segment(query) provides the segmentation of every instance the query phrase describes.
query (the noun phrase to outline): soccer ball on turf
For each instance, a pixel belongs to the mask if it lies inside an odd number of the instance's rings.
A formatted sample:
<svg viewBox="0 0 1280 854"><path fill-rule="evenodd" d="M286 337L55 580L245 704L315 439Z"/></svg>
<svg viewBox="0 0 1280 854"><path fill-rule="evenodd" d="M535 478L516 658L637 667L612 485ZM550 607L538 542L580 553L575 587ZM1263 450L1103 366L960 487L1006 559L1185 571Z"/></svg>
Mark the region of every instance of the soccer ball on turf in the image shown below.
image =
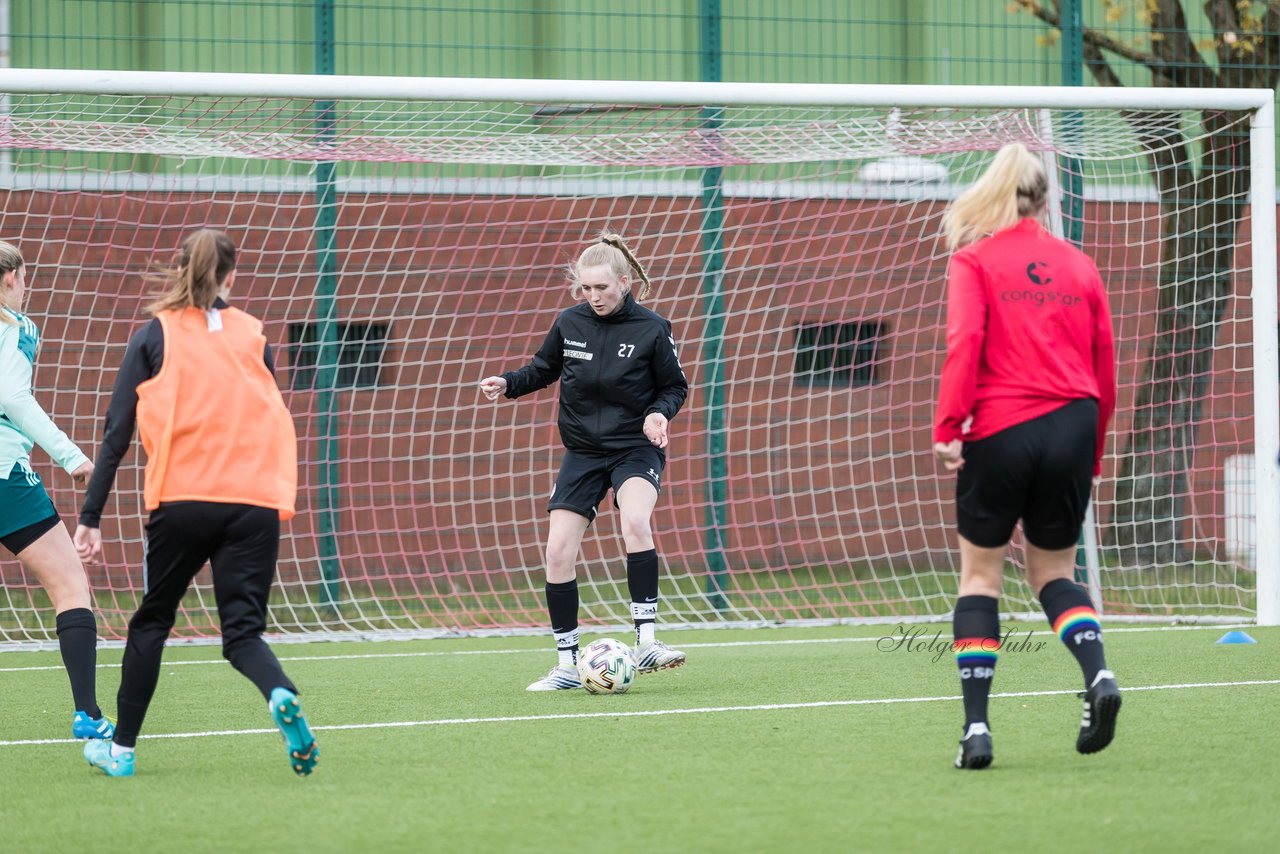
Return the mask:
<svg viewBox="0 0 1280 854"><path fill-rule="evenodd" d="M594 641L584 648L578 658L578 670L584 689L593 694L619 694L627 692L635 679L637 668L629 648L624 644L611 638L602 638Z"/></svg>

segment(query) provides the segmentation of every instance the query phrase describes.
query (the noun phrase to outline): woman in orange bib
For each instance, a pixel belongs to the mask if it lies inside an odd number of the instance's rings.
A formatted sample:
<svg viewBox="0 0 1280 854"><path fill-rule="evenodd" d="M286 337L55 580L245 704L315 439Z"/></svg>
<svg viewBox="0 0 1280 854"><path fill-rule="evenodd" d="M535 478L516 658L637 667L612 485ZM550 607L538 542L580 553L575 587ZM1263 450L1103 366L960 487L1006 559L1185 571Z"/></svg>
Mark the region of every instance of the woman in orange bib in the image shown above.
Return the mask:
<svg viewBox="0 0 1280 854"><path fill-rule="evenodd" d="M131 337L110 401L101 453L83 505L74 540L81 557L92 564L101 558L100 518L122 456L128 450L135 422L147 456L143 499L147 511L144 597L130 621L118 699L119 722L112 742L84 752L88 761L111 776L132 776L136 740L158 680L163 650L184 592L206 561L211 565L225 657L261 691L284 738L291 766L299 776L311 773L319 752L300 707L296 690L262 637L278 553L280 522L294 516L297 472L296 436L290 414L275 382L272 358L259 321L225 302L234 284L236 249L229 236L204 228L184 240L179 266L163 275L164 291L149 308L155 318Z"/></svg>

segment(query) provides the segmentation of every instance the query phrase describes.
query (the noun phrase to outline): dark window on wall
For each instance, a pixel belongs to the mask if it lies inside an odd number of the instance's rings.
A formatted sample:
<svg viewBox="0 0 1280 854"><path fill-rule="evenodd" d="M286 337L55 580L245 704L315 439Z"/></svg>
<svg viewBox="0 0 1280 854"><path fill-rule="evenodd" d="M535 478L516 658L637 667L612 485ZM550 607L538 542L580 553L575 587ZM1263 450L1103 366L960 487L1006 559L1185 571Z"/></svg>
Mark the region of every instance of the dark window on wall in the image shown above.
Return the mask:
<svg viewBox="0 0 1280 854"><path fill-rule="evenodd" d="M880 321L853 321L840 323L800 325L797 330L795 345L795 365L794 376L796 383L807 386L858 387L870 386L881 381L879 374L883 347L887 334L887 323Z"/></svg>
<svg viewBox="0 0 1280 854"><path fill-rule="evenodd" d="M337 388L371 388L381 386L381 376L390 324L375 322L337 322L334 324L337 337L337 372L335 384ZM291 390L310 390L315 388L321 348L319 321L290 323L288 329L290 366L291 370L290 385Z"/></svg>

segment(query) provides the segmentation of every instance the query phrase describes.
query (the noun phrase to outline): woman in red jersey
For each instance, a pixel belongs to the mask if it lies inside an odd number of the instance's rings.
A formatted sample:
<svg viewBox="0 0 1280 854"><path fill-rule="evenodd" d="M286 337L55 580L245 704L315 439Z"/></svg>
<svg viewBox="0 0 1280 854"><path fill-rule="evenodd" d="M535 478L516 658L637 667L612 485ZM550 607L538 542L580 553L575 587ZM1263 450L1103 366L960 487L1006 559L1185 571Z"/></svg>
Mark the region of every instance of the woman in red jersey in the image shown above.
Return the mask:
<svg viewBox="0 0 1280 854"><path fill-rule="evenodd" d="M161 278L166 289L149 308L154 318L131 337L110 401L99 465L95 467L73 540L82 558L95 563L103 551L99 521L118 466L131 441L135 422L147 455L143 502L150 514L146 529L143 598L130 622L118 698L119 721L113 740L84 751L89 762L111 776L133 776L135 743L158 680L163 649L184 592L207 560L211 566L226 659L260 689L285 740L290 765L299 776L311 773L319 753L299 705L297 690L262 637L266 625L267 603L276 568L281 521L293 518L296 494L296 436L291 418L274 378L272 358L259 320L226 304L235 279L236 248L227 235L203 228L184 240L179 265Z"/></svg>
<svg viewBox="0 0 1280 854"><path fill-rule="evenodd" d="M1106 668L1099 619L1085 590L1073 581L1076 548L1115 400L1114 341L1107 296L1097 267L1083 252L1046 231L1048 180L1043 162L1019 143L1003 146L980 179L952 203L942 222L952 254L948 275L947 354L941 378L934 432L934 453L949 471L957 471L956 512L962 575L952 624L965 708L965 728L956 768L987 768L993 757L987 703L1000 645L998 609L1007 544L1019 519L1026 539L1026 576L1056 633L1080 663L1085 683L1084 715L1076 747L1083 754L1103 750L1112 740L1121 699L1114 675Z"/></svg>

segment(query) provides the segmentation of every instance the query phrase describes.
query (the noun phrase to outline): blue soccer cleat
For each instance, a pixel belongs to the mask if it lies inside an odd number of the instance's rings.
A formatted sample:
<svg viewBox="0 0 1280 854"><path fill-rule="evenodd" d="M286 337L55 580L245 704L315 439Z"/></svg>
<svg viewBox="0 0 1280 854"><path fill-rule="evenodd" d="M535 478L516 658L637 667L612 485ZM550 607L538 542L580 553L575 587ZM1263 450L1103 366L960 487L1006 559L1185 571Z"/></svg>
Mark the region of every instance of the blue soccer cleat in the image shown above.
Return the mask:
<svg viewBox="0 0 1280 854"><path fill-rule="evenodd" d="M109 741L113 738L115 728L113 723L104 715L99 718L93 718L83 711L76 711L73 720L72 726L73 738L82 739L104 740Z"/></svg>
<svg viewBox="0 0 1280 854"><path fill-rule="evenodd" d="M130 751L116 756L112 756L112 742L98 739L92 739L84 746L83 755L90 765L99 769L109 777L132 777L134 773L134 751Z"/></svg>
<svg viewBox="0 0 1280 854"><path fill-rule="evenodd" d="M273 690L270 701L270 707L273 718L286 743L286 754L295 773L300 776L310 775L317 763L319 752L318 747L304 716L301 712L298 697L291 691L282 687Z"/></svg>

